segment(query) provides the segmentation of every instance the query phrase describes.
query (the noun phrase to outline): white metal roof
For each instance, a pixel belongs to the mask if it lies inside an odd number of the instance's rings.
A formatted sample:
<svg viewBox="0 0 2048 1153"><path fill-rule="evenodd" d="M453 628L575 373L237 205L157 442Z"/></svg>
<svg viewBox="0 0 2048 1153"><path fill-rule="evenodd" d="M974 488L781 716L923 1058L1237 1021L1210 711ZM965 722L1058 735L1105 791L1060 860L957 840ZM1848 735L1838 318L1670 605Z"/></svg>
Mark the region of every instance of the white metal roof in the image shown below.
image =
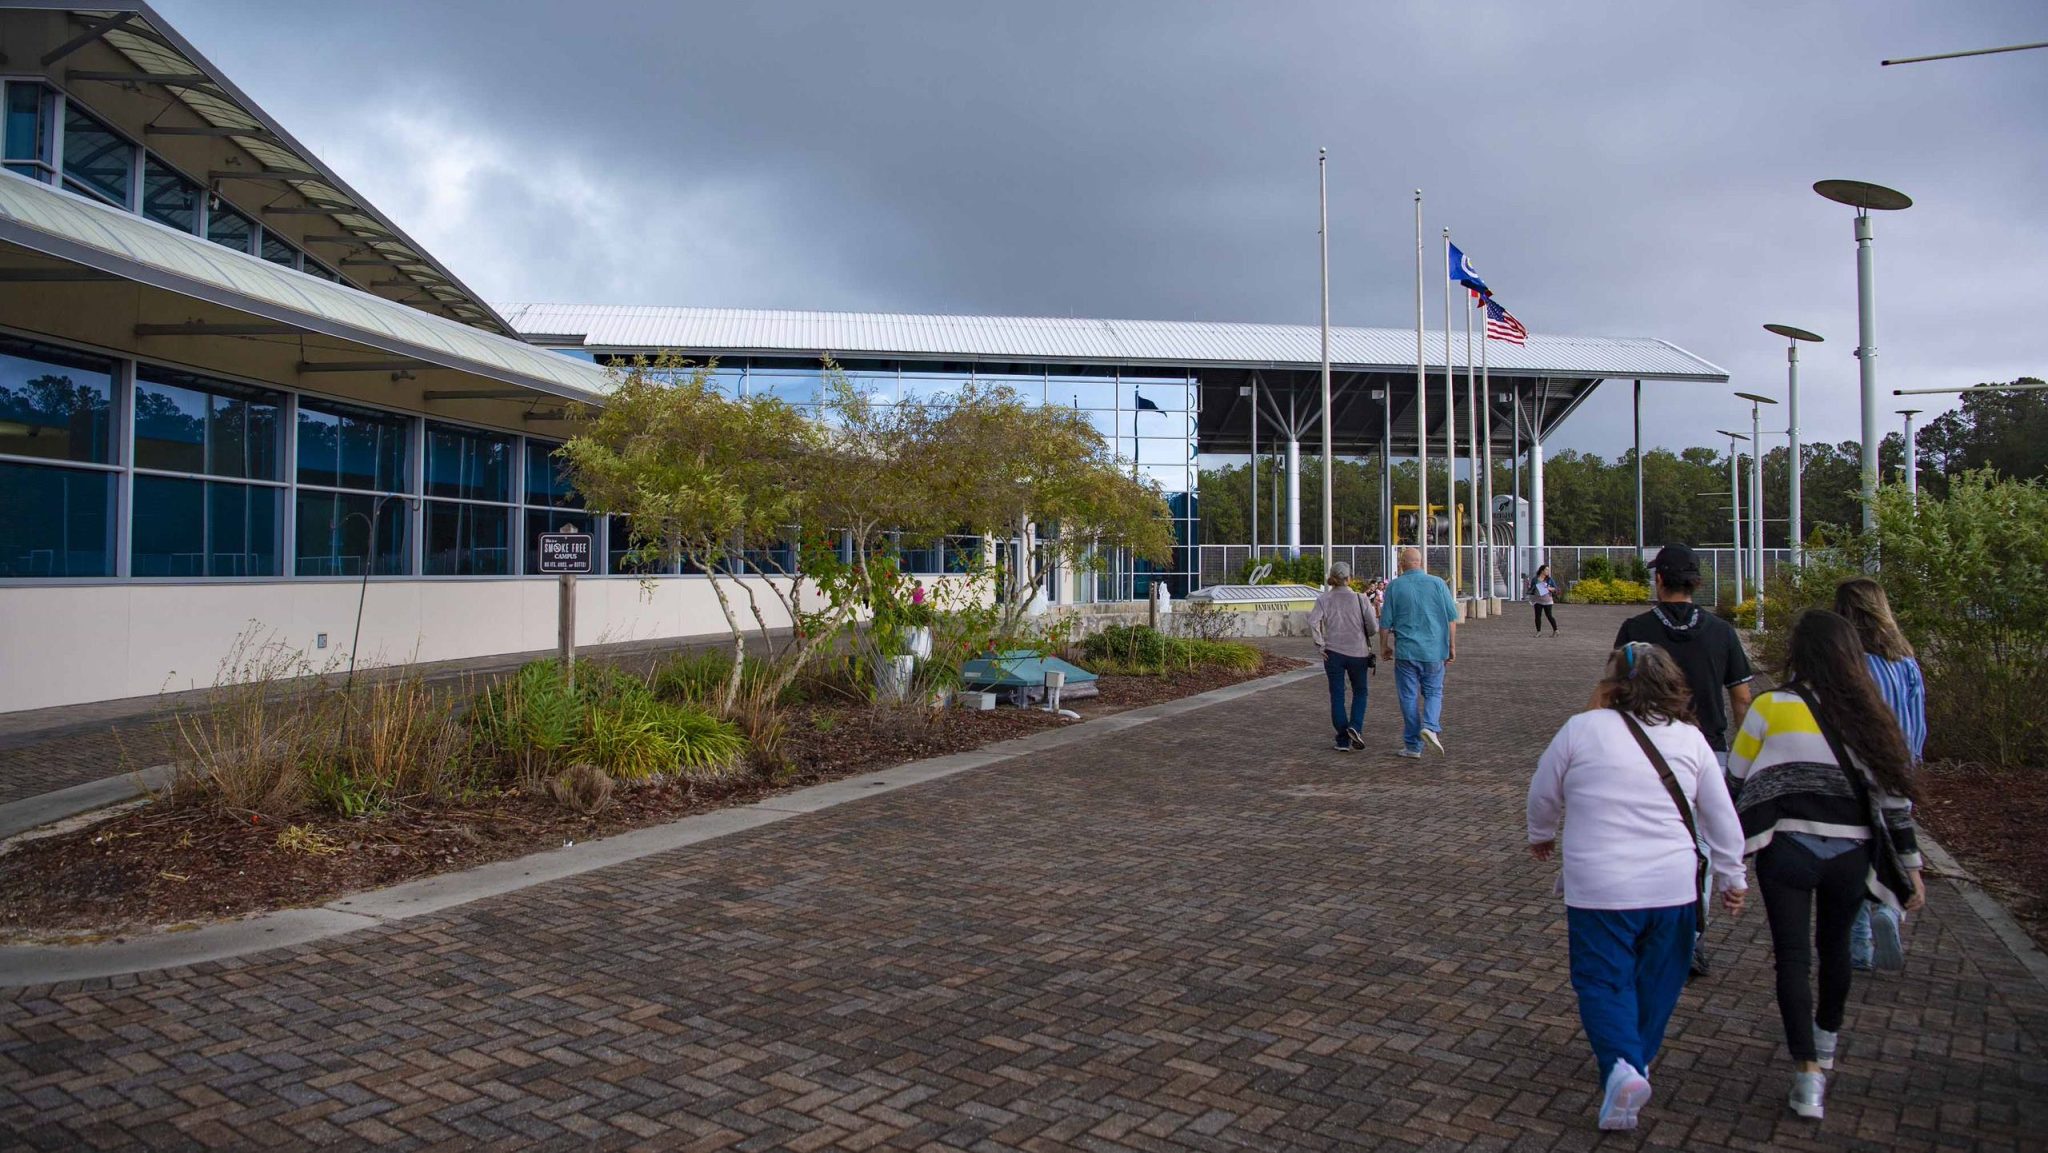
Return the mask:
<svg viewBox="0 0 2048 1153"><path fill-rule="evenodd" d="M855 356L910 356L1011 361L1302 367L1320 364L1319 330L1311 325L984 316L919 315L621 305L499 304L500 313L527 338L556 337L590 349ZM1727 371L1670 343L1656 339L1532 334L1525 348L1494 341L1488 350L1491 368L1524 375L1726 381ZM1332 363L1347 370L1396 370L1416 364L1413 329L1341 327L1331 329ZM1444 341L1440 330L1424 342L1426 362L1442 366ZM1463 332L1454 334L1453 359L1463 365Z"/></svg>
<svg viewBox="0 0 2048 1153"><path fill-rule="evenodd" d="M0 239L42 254L277 321L501 381L576 400L599 400L609 389L607 372L589 363L276 264L6 171L0 171Z"/></svg>

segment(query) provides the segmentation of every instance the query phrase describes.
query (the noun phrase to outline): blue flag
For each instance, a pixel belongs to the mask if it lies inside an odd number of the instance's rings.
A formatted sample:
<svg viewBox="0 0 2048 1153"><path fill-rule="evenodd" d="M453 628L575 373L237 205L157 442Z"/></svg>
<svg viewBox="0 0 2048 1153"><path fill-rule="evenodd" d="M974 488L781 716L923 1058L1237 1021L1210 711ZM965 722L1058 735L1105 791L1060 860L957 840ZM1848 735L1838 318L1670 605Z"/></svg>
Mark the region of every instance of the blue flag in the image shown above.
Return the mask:
<svg viewBox="0 0 2048 1153"><path fill-rule="evenodd" d="M1449 279L1483 295L1490 295L1490 290L1480 278L1467 256L1453 243L1449 248L1449 264L1448 271Z"/></svg>
<svg viewBox="0 0 2048 1153"><path fill-rule="evenodd" d="M1136 399L1136 411L1149 411L1164 412L1156 403L1145 398L1134 389L1134 395Z"/></svg>

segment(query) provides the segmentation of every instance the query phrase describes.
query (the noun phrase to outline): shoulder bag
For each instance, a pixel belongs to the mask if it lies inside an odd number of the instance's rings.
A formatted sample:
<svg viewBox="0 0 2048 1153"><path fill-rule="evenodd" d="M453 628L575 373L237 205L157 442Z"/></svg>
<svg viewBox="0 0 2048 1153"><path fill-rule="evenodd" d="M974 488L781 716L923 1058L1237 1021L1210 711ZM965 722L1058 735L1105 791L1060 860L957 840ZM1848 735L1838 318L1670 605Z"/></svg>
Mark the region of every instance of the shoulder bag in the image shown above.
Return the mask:
<svg viewBox="0 0 2048 1153"><path fill-rule="evenodd" d="M1693 847L1696 859L1695 894L1696 892L1697 932L1704 933L1708 918L1707 893L1709 862L1702 848L1693 812L1663 755L1634 717L1622 710L1615 709L1656 770L1663 785L1677 807Z"/></svg>

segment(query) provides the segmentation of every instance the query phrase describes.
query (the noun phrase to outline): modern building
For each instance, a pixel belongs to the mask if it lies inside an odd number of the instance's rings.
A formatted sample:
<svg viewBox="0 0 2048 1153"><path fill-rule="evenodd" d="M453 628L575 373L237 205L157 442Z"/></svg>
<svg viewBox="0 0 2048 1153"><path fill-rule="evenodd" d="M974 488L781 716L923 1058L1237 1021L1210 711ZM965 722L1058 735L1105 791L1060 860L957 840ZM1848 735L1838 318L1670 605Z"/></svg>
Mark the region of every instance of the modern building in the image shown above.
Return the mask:
<svg viewBox="0 0 2048 1153"><path fill-rule="evenodd" d="M1082 408L1170 495L1188 555L1161 574L1129 572L1060 596L1126 596L1162 574L1182 593L1195 575L1200 458L1250 450L1252 397L1268 416L1259 436L1318 441L1315 330L1291 326L971 317L891 317L659 308L492 307L264 112L150 7L132 0L73 5L0 1L0 607L0 711L142 695L209 684L253 637L301 650L316 668L349 658L437 660L547 649L554 641L556 582L534 573L536 535L575 522L609 537L551 466L570 404L602 404L610 376L594 359L665 349L718 360L731 388L813 396L820 355L831 354L878 394L937 395L967 377L1001 378L1045 400ZM1658 341L1537 337L1511 355L1494 345L1494 391L1515 399L1537 436L1553 428L1605 378L1725 381L1720 369ZM1363 455L1414 451L1413 333L1344 328L1335 337L1338 451ZM623 573L580 582L577 624L584 642L713 634L723 626L702 577ZM943 546L913 559L934 572L955 566ZM1495 444L1510 452L1515 440L1496 418Z"/></svg>

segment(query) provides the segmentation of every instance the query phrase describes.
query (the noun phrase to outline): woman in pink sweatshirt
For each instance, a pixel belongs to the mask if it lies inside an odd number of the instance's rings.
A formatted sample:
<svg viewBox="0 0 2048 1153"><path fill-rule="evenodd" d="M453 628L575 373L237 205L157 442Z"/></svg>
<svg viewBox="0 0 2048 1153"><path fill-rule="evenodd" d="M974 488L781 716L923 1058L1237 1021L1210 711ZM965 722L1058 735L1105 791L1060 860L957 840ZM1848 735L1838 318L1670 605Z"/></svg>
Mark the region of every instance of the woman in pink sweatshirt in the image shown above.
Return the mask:
<svg viewBox="0 0 2048 1153"><path fill-rule="evenodd" d="M1651 644L1633 642L1614 652L1590 710L1569 718L1542 755L1528 792L1527 825L1531 854L1548 861L1557 847L1562 823L1564 900L1567 906L1571 977L1603 1087L1600 1129L1633 1129L1652 1092L1647 1075L1686 979L1704 902L1701 871L1709 866L1727 912L1738 916L1746 894L1742 829L1714 752L1692 720L1689 683L1673 659Z"/></svg>

